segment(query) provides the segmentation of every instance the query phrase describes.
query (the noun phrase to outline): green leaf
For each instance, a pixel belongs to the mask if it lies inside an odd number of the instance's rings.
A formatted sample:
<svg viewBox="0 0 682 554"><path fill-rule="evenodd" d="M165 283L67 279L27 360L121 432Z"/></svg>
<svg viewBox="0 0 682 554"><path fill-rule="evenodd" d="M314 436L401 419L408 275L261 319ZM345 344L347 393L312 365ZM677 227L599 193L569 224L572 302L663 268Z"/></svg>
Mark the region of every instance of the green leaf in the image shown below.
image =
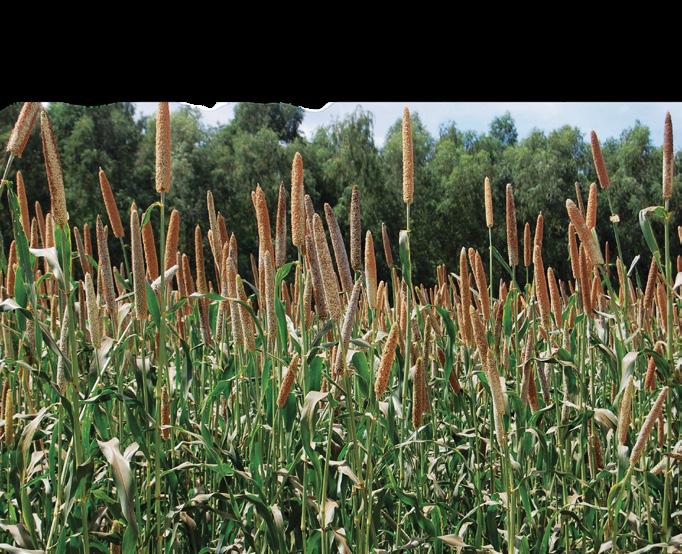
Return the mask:
<svg viewBox="0 0 682 554"><path fill-rule="evenodd" d="M135 488L134 477L129 462L120 452L118 438L112 438L111 440L104 442L98 440L97 442L102 453L111 466L122 511L130 527L132 527L136 537L138 532L137 522L134 505L135 493Z"/></svg>
<svg viewBox="0 0 682 554"><path fill-rule="evenodd" d="M401 230L399 234L399 253L401 261L402 274L408 287L412 286L411 256L410 249L409 233L405 230Z"/></svg>
<svg viewBox="0 0 682 554"><path fill-rule="evenodd" d="M651 206L641 210L639 213L639 223L645 238L646 243L653 254L659 253L659 248L650 221L651 216L665 218L665 209L661 206Z"/></svg>
<svg viewBox="0 0 682 554"><path fill-rule="evenodd" d="M160 325L160 310L158 302L156 295L152 289L150 284L147 281L146 285L146 289L147 293L146 296L148 308L153 320L158 328Z"/></svg>
<svg viewBox="0 0 682 554"><path fill-rule="evenodd" d="M140 227L144 226L145 225L150 221L154 208L160 207L161 205L160 201L155 201L157 202L152 203L145 211L142 218L140 223Z"/></svg>

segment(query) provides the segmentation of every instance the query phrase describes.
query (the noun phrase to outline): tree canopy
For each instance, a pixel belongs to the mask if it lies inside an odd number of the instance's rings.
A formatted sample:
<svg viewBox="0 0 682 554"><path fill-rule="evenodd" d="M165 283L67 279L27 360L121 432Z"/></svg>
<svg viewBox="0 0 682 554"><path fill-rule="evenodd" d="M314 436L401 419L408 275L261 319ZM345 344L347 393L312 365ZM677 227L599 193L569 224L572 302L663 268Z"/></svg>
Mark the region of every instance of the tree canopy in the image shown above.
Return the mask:
<svg viewBox="0 0 682 554"><path fill-rule="evenodd" d="M280 182L289 190L292 158L300 150L304 161L306 191L319 211L327 201L334 207L344 235L348 238L348 213L352 186L357 185L361 194L363 232L371 229L380 253L381 223L386 223L396 250L398 231L406 225L402 195L402 163L400 111L381 148L374 141L374 115L362 108L318 130L308 139L300 131L304 110L291 105L239 103L229 125L204 126L198 110L186 106L172 113L173 183L167 202L182 213L181 249L193 256L193 228L198 222L206 233L206 191L211 190L230 231L235 231L244 261L257 248L257 233L250 193L259 183L266 193L273 223ZM444 263L454 271L461 246L473 246L487 253L488 238L483 208L483 180L488 175L493 185L495 225L491 235L500 252L505 253L504 192L507 182L514 185L520 238L526 221L533 225L539 211L545 218L544 260L562 275L568 275L565 199L574 197L577 182L586 201L590 183L597 180L584 130L567 126L546 133L537 129L521 139L509 112L492 120L488 133L460 130L454 121L442 125L438 137L431 136L416 112L412 116L415 174L415 199L411 214L413 265L417 281L433 282L436 264ZM98 166L106 171L123 215L134 199L143 208L157 200L154 188L155 118L136 116L133 103L119 103L90 108L52 102L49 107L62 159L69 211L72 224L94 223L97 214L105 214L97 176ZM620 220L620 241L627 264L646 249L637 222L640 208L660 203L662 151L653 145L648 127L638 123L602 145L612 184L607 194ZM38 130L15 167L23 171L32 211L36 200L49 211L49 199ZM609 219L611 213L606 194L599 194L598 235L615 253L615 239ZM0 138L5 143L20 108L18 104L0 111ZM378 256L380 276L387 276L383 255ZM7 220L0 222L3 237L9 236ZM676 171L674 191L678 199L680 179ZM679 170L682 159L679 152L675 160Z"/></svg>

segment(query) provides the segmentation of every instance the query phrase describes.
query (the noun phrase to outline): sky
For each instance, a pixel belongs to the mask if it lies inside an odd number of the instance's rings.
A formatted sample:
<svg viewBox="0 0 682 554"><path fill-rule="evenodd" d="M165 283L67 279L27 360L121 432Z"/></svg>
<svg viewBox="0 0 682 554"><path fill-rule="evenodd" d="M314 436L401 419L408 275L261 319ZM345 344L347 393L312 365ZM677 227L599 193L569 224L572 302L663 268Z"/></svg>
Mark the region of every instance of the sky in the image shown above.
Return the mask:
<svg viewBox="0 0 682 554"><path fill-rule="evenodd" d="M460 131L472 130L480 133L488 131L492 119L509 111L515 122L520 139L524 138L535 128L548 132L567 124L579 128L588 140L590 130L595 130L601 141L620 136L622 131L632 126L638 120L651 129L653 143L659 147L662 143L665 112L670 111L674 128L677 121L682 126L682 103L676 102L466 102L407 102L331 102L319 110L305 110L301 131L310 139L318 128L342 118L360 106L374 114L375 144L382 146L388 130L401 116L403 106L407 105L412 113L417 113L432 135L437 138L441 124L454 121ZM226 124L233 118L235 102L219 102L212 110L200 105L203 120L207 125ZM139 114L147 115L155 113L156 103L140 102L135 104ZM171 110L181 107L182 103L171 103Z"/></svg>

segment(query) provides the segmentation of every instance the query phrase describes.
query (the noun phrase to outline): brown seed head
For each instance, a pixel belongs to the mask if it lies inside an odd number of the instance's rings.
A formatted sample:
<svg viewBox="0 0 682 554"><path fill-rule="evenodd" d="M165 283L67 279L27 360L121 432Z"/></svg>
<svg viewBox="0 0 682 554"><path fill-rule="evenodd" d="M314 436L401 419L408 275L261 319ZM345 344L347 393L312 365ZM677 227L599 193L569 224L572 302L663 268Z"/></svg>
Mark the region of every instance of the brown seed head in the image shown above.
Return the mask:
<svg viewBox="0 0 682 554"><path fill-rule="evenodd" d="M121 239L124 235L124 231L119 212L111 186L105 173L100 166L99 171L99 179L102 196L114 236Z"/></svg>
<svg viewBox="0 0 682 554"><path fill-rule="evenodd" d="M515 206L513 192L513 188L511 184L507 184L506 189L506 228L507 244L509 264L513 267L517 266L519 261L517 230Z"/></svg>
<svg viewBox="0 0 682 554"><path fill-rule="evenodd" d="M661 391L645 420L641 428L634 446L631 453L630 460L630 467L636 466L646 446L646 443L656 422L661 415L663 411L665 400L669 387L665 386Z"/></svg>
<svg viewBox="0 0 682 554"><path fill-rule="evenodd" d="M4 401L4 414L5 426L4 439L5 443L11 447L14 441L14 422L13 424L14 411L12 389L8 387Z"/></svg>
<svg viewBox="0 0 682 554"><path fill-rule="evenodd" d="M41 135L45 165L51 202L51 212L56 223L61 227L65 227L68 223L68 215L66 207L63 177L59 154L56 140L53 128L46 110L41 110L40 118L41 120Z"/></svg>
<svg viewBox="0 0 682 554"><path fill-rule="evenodd" d="M305 235L305 241L306 259L307 259L310 271L313 293L314 294L316 310L320 318L324 320L328 319L329 315L325 300L325 294L323 289L322 280L314 238L310 235Z"/></svg>
<svg viewBox="0 0 682 554"><path fill-rule="evenodd" d="M298 353L294 353L289 363L287 371L282 381L279 391L277 402L278 407L281 409L285 406L295 380L300 362L300 357Z"/></svg>
<svg viewBox="0 0 682 554"><path fill-rule="evenodd" d="M167 271L175 264L179 241L180 225L181 220L179 210L173 209L171 213L166 237L166 241L164 259L165 271Z"/></svg>
<svg viewBox="0 0 682 554"><path fill-rule="evenodd" d="M272 345L277 337L277 324L275 310L275 279L274 266L271 253L268 251L264 253L263 264L264 268L263 272L264 278L264 291L266 311L267 327L267 333Z"/></svg>
<svg viewBox="0 0 682 554"><path fill-rule="evenodd" d="M283 184L280 184L278 198L278 204L276 220L275 243L275 267L278 268L286 263L287 237L287 218L286 195L286 191Z"/></svg>
<svg viewBox="0 0 682 554"><path fill-rule="evenodd" d="M117 320L116 290L114 286L113 274L108 247L107 238L107 228L102 225L101 219L98 215L96 225L96 229L98 253L99 267L101 271L103 288L100 292L104 298L109 314L113 321Z"/></svg>
<svg viewBox="0 0 682 554"><path fill-rule="evenodd" d="M10 154L21 159L24 150L31 135L37 117L41 109L41 102L25 102L22 107L17 120L10 135L6 149Z"/></svg>
<svg viewBox="0 0 682 554"><path fill-rule="evenodd" d="M592 265L602 265L604 261L596 238L588 228L584 218L572 200L566 199L566 206L569 217L581 241L585 246Z"/></svg>
<svg viewBox="0 0 682 554"><path fill-rule="evenodd" d="M535 230L533 247L537 246L542 249L544 230L544 217L541 211L537 216Z"/></svg>
<svg viewBox="0 0 682 554"><path fill-rule="evenodd" d="M333 266L324 230L320 216L316 213L313 217L313 231L315 244L325 298L325 302L331 318L337 321L340 319L341 311L337 278Z"/></svg>
<svg viewBox="0 0 682 554"><path fill-rule="evenodd" d="M147 270L147 276L149 280L153 281L157 279L159 275L159 271L154 237L151 222L148 222L142 226L142 235L145 258Z"/></svg>
<svg viewBox="0 0 682 554"><path fill-rule="evenodd" d="M338 272L344 293L350 294L353 288L353 282L348 259L346 249L340 229L331 206L327 202L324 205L325 216L330 235Z"/></svg>
<svg viewBox="0 0 682 554"><path fill-rule="evenodd" d="M170 430L168 426L170 425L170 414L168 393L165 383L162 388L161 403L161 434L163 440L168 440L170 436Z"/></svg>
<svg viewBox="0 0 682 554"><path fill-rule="evenodd" d="M595 167L600 184L603 189L607 189L609 187L610 183L608 174L603 157L600 145L599 140L595 131L591 131L591 142L592 154Z"/></svg>
<svg viewBox="0 0 682 554"><path fill-rule="evenodd" d="M663 176L662 193L664 201L672 198L672 194L674 167L673 131L671 117L669 112L666 113L664 128L663 153Z"/></svg>
<svg viewBox="0 0 682 554"><path fill-rule="evenodd" d="M548 288L544 270L544 266L541 249L535 245L533 259L535 283L535 293L542 321L546 328L549 327L550 321L550 302Z"/></svg>
<svg viewBox="0 0 682 554"><path fill-rule="evenodd" d="M201 229L198 224L195 228L195 262L196 280L197 292L204 294L208 293L208 289L205 274L205 268L203 250L203 243Z"/></svg>
<svg viewBox="0 0 682 554"><path fill-rule="evenodd" d="M622 396L619 412L617 432L618 441L620 445L626 445L627 441L627 437L632 415L632 403L634 387L633 377L631 375L628 380Z"/></svg>
<svg viewBox="0 0 682 554"><path fill-rule="evenodd" d="M524 266L529 267L532 262L531 239L531 233L530 226L528 222L526 222L524 228Z"/></svg>
<svg viewBox="0 0 682 554"><path fill-rule="evenodd" d="M553 269L550 267L547 271L547 280L549 288L552 312L554 316L555 323L558 328L561 328L563 323L562 314L562 302L561 297Z"/></svg>
<svg viewBox="0 0 682 554"><path fill-rule="evenodd" d="M394 264L393 263L392 251L391 249L390 240L387 227L385 223L382 223L382 237L385 259L388 267L392 268Z"/></svg>
<svg viewBox="0 0 682 554"><path fill-rule="evenodd" d="M146 296L146 287L144 258L142 240L138 212L134 202L131 208L130 219L131 252L132 266L133 289L134 293L135 315L138 321L143 321L147 319L148 311Z"/></svg>
<svg viewBox="0 0 682 554"><path fill-rule="evenodd" d="M362 241L361 230L360 203L360 194L357 186L353 186L352 190L350 210L350 233L351 255L351 267L356 271L361 271L362 267L361 242Z"/></svg>

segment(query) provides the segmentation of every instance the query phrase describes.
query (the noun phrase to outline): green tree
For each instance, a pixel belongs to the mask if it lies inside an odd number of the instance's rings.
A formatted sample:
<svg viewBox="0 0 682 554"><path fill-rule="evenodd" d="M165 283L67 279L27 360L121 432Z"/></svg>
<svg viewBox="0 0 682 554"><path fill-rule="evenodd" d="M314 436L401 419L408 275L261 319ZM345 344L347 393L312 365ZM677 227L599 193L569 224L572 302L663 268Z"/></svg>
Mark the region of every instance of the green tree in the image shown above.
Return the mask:
<svg viewBox="0 0 682 554"><path fill-rule="evenodd" d="M515 123L509 111L502 115L494 118L490 125L490 136L506 146L512 146L517 143L518 135Z"/></svg>
<svg viewBox="0 0 682 554"><path fill-rule="evenodd" d="M304 112L302 108L282 103L275 103L263 104L247 102L241 102L235 108L234 119L232 123L235 127L247 133L254 134L264 128L271 129L281 141L292 142L299 137L299 128L302 121Z"/></svg>

